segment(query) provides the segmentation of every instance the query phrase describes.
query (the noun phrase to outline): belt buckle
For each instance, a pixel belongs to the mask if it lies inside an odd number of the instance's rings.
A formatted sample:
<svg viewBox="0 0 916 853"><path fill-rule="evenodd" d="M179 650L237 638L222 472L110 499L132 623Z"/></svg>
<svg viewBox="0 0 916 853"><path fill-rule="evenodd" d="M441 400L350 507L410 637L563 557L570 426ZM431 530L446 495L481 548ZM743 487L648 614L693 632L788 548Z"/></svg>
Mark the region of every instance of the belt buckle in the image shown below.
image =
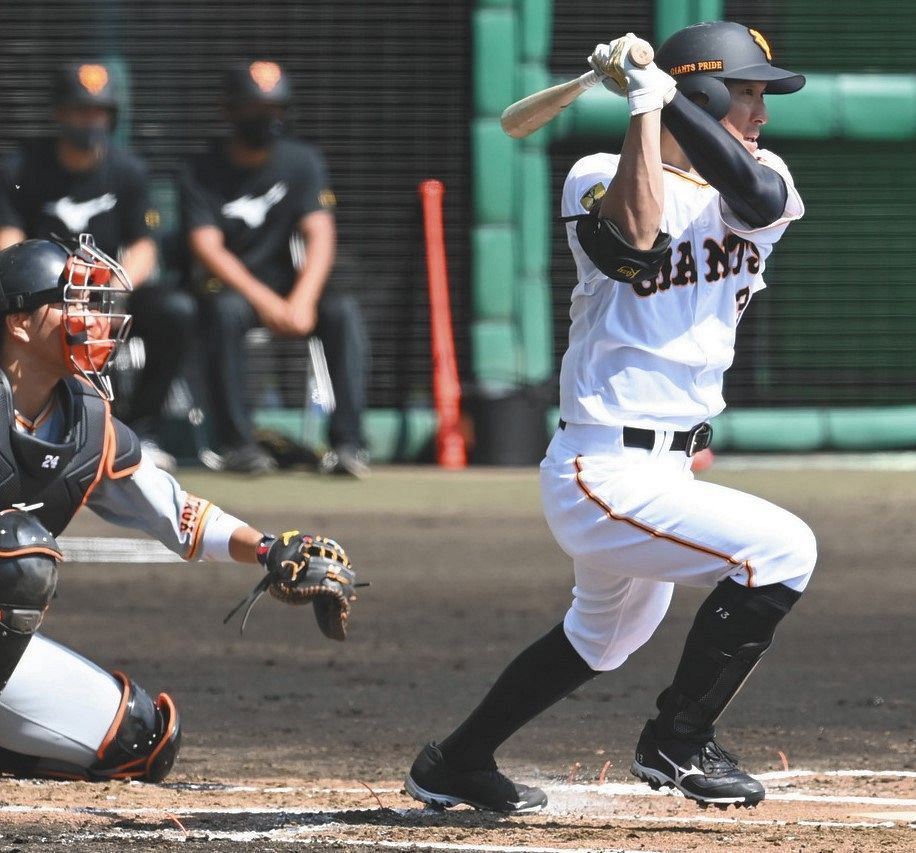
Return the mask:
<svg viewBox="0 0 916 853"><path fill-rule="evenodd" d="M713 433L712 427L707 421L697 425L688 432L687 441L685 451L687 456L691 457L700 451L709 447L712 441Z"/></svg>

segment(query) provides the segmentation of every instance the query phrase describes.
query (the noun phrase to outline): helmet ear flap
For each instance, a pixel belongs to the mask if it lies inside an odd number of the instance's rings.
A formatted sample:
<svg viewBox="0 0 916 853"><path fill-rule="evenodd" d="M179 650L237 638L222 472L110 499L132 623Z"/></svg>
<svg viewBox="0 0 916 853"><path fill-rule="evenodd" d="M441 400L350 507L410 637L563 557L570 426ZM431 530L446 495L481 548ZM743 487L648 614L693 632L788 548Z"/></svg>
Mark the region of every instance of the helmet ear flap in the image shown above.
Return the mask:
<svg viewBox="0 0 916 853"><path fill-rule="evenodd" d="M706 75L694 76L696 77L686 76L677 81L677 90L695 102L705 111L717 120L721 120L728 113L731 103L731 95L726 84L722 80Z"/></svg>

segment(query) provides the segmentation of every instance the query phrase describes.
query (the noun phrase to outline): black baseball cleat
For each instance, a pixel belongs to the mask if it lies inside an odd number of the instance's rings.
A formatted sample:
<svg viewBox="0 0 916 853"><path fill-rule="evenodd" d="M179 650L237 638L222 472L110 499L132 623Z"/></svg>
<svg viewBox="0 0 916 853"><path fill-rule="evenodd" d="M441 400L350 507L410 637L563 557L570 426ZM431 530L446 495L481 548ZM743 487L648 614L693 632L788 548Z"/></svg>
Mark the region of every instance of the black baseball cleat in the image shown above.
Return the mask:
<svg viewBox="0 0 916 853"><path fill-rule="evenodd" d="M484 770L459 770L448 767L437 745L430 743L425 746L414 762L405 783L406 792L414 798L437 808L445 808L461 804L466 804L481 809L504 813L519 813L540 810L547 804L547 798L543 790L514 783L499 771L495 764Z"/></svg>
<svg viewBox="0 0 916 853"><path fill-rule="evenodd" d="M721 748L714 739L699 743L687 740L657 738L652 721L647 721L636 747L636 756L631 768L632 774L646 782L655 790L663 786L675 788L704 808L711 804L726 810L730 804L739 807L753 807L765 798L765 790L762 784L737 766L737 759Z"/></svg>

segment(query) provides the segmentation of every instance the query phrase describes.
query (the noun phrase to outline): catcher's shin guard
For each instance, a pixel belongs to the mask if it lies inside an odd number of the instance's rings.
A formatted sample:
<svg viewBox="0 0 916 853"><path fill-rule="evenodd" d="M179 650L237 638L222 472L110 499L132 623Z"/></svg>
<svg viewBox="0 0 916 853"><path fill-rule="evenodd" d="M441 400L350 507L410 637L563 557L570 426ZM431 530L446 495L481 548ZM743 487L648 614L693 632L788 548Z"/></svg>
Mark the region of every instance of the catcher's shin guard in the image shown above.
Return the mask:
<svg viewBox="0 0 916 853"><path fill-rule="evenodd" d="M165 778L171 769L180 748L181 738L181 722L174 702L168 694L160 693L155 702L145 691L123 673L115 672L123 687L121 706L108 734L97 751L98 761L87 770L89 780L124 779L157 782Z"/></svg>
<svg viewBox="0 0 916 853"><path fill-rule="evenodd" d="M672 684L660 694L656 703L660 713L654 723L656 731L666 736L701 741L714 737L714 724L771 644L776 627L802 594L781 583L757 588L744 587L728 579L719 584L701 606L686 640L684 651Z"/></svg>
<svg viewBox="0 0 916 853"><path fill-rule="evenodd" d="M180 748L181 738L180 718L173 701L166 693L160 693L155 703L144 690L122 673L114 672L115 677L121 688L121 701L106 734L91 760L82 763L76 757L42 756L0 748L0 772L9 772L21 777L105 781L113 779L129 779L147 782L158 782L165 778L172 766Z"/></svg>

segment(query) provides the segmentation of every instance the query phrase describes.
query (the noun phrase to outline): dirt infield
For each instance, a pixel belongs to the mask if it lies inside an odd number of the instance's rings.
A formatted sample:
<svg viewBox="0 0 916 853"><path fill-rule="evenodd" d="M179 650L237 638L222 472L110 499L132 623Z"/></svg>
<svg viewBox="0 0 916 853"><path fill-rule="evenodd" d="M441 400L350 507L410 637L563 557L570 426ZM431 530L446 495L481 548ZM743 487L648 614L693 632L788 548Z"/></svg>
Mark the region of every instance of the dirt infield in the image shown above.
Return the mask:
<svg viewBox="0 0 916 853"><path fill-rule="evenodd" d="M188 472L181 478L187 488L268 529L296 527L337 537L346 545L363 579L373 581L355 606L351 636L343 645L322 639L310 612L265 600L254 609L244 639L221 619L255 582L255 572L242 566L66 564L44 631L105 666L124 670L151 691L168 690L181 708L185 747L165 785L0 782L0 852L48 849L48 844L107 851L131 849L284 850L310 845L329 850L366 846L450 850L713 850L896 851L916 847L916 689L911 577L916 547L916 474L885 472L708 471L707 478L759 493L801 514L818 534L821 557L809 591L786 621L771 652L721 721L722 739L767 786L771 796L756 811L701 811L679 797L652 794L627 774L635 740L658 691L670 676L702 591L681 589L657 635L619 671L600 677L519 732L498 754L503 769L547 787L552 804L540 815L503 819L459 808L443 814L422 810L399 791L405 770L424 741L444 735L464 716L513 654L558 622L568 602L571 571L541 519L534 471L481 470L451 475L434 469L388 469L362 484L292 473L253 481ZM86 514L68 529L67 536L126 535Z"/></svg>

